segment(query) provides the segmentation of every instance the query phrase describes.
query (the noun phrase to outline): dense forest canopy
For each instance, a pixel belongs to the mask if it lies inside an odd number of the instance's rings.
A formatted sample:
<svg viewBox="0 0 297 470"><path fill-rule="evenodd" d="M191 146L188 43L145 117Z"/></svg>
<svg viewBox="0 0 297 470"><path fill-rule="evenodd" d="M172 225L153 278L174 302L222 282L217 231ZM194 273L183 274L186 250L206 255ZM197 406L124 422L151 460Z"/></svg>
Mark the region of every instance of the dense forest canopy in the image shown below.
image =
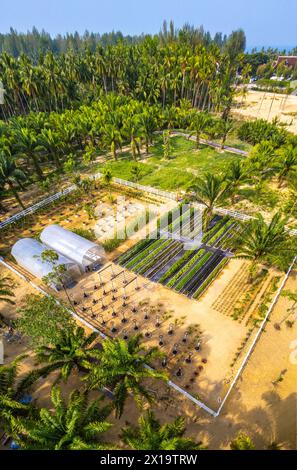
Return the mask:
<svg viewBox="0 0 297 470"><path fill-rule="evenodd" d="M159 35L152 36L148 35L137 40L119 39L117 32L112 34L104 47L101 43L102 37L90 34L61 37L54 52L54 43L46 33L39 34L35 29L28 38L13 32L5 38L11 42L10 52L3 51L0 56L0 75L5 91L5 102L1 109L0 118L7 119L18 114L26 114L31 111L41 112L62 111L67 108L75 108L84 103L88 104L106 94L112 92L142 100L152 104L161 103L163 108L167 105L177 105L184 99L190 101L192 106L202 109L215 110L222 100L229 102L232 89L238 71L243 65L243 54L246 44L245 34L242 30L234 31L228 38L217 33L213 39L202 27L196 29L188 25L177 31L171 21L169 27L165 22ZM21 43L27 44L27 50L18 55L22 48Z"/></svg>
<svg viewBox="0 0 297 470"><path fill-rule="evenodd" d="M16 57L25 54L33 58L37 58L41 54L51 51L55 54L60 53L64 53L71 49L73 52L83 52L87 49L94 53L98 44L103 47L115 45L121 42L125 44L138 44L144 41L148 37L158 38L163 43L173 41L189 42L193 45L201 44L208 45L213 43L222 49L228 40L227 35L219 32L212 37L209 31L205 31L202 25L197 28L186 23L181 29L176 29L172 20L168 26L165 20L162 27L158 35L141 34L143 35L124 35L119 31L113 31L109 33L100 34L87 31L82 35L77 32L57 35L53 37L48 33L43 30L39 31L34 26L32 30L25 33L21 33L11 28L9 33L4 34L0 34L0 52L6 52Z"/></svg>

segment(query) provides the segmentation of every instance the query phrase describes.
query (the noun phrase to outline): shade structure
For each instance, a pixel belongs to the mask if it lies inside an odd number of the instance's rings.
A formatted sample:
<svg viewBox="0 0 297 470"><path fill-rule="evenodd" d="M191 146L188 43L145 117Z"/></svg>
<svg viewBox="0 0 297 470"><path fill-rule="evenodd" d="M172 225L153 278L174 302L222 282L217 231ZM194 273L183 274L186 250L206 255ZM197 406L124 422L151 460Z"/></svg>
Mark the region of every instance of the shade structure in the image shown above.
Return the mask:
<svg viewBox="0 0 297 470"><path fill-rule="evenodd" d="M54 288L59 289L62 287L62 283L66 286L70 286L74 281L77 276L79 276L80 272L78 265L68 258L59 254L57 260L51 262L41 259L42 253L49 248L33 238L24 238L17 241L13 246L11 252L12 255L18 264L36 277L42 279L50 274L56 266L65 266L65 272L58 276L62 281L52 280L49 284Z"/></svg>
<svg viewBox="0 0 297 470"><path fill-rule="evenodd" d="M77 263L83 271L99 266L104 260L104 249L100 246L82 237L71 231L64 228L59 225L48 225L41 233L40 238L44 244Z"/></svg>

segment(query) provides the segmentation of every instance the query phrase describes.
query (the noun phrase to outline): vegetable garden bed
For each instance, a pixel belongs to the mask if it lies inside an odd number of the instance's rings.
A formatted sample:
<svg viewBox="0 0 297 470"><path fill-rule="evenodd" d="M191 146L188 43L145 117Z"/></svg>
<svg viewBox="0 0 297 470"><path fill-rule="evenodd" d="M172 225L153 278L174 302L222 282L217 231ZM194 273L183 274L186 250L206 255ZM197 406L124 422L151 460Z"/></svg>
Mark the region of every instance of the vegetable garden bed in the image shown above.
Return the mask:
<svg viewBox="0 0 297 470"><path fill-rule="evenodd" d="M227 250L238 226L234 220L227 217L214 216L209 225L208 229L203 235L198 248L185 249L184 241L178 239L178 235L181 225L183 237L189 236L189 241L194 240L200 235L201 229L193 228L194 224L197 220L197 215L191 209L179 216L169 214L167 227L163 227L163 220L158 223L157 239L150 240L150 237L140 241L135 246L119 257L117 261L120 265L146 277L154 282L158 282L181 293L195 299L199 298L227 263L229 258L232 254Z"/></svg>

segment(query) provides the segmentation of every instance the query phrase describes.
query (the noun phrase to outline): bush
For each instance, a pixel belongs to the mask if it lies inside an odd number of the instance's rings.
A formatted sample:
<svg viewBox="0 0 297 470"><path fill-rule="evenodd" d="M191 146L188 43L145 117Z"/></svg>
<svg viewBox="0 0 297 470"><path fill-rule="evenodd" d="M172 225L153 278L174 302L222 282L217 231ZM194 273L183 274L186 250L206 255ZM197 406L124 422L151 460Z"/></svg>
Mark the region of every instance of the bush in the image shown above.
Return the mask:
<svg viewBox="0 0 297 470"><path fill-rule="evenodd" d="M260 119L260 120L244 122L239 128L237 132L239 139L247 142L254 145L263 141L272 141L278 147L284 144L289 133L284 129L282 129L275 124L267 122L266 120Z"/></svg>

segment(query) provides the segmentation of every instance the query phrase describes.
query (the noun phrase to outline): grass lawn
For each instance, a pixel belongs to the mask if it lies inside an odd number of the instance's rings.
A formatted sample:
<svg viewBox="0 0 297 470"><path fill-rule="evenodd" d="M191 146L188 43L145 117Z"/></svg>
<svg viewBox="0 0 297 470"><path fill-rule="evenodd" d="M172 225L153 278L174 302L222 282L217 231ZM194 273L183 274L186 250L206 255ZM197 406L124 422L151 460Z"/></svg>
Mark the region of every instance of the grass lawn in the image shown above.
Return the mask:
<svg viewBox="0 0 297 470"><path fill-rule="evenodd" d="M150 155L143 161L139 161L141 172L140 178L138 182L145 185L149 185L169 190L185 189L190 186L194 178L206 172L216 173L224 173L231 162L242 157L226 152L221 153L210 147L201 145L198 151L195 147L195 142L188 140L181 136L175 136L170 139L171 145L171 150L170 157L167 161L163 157L162 142L162 137L158 136L155 141L154 145L150 148ZM129 151L119 155L119 161L110 161L105 164L98 164L97 170L102 171L104 167L108 167L114 176L129 180L134 180L131 172L134 162Z"/></svg>

